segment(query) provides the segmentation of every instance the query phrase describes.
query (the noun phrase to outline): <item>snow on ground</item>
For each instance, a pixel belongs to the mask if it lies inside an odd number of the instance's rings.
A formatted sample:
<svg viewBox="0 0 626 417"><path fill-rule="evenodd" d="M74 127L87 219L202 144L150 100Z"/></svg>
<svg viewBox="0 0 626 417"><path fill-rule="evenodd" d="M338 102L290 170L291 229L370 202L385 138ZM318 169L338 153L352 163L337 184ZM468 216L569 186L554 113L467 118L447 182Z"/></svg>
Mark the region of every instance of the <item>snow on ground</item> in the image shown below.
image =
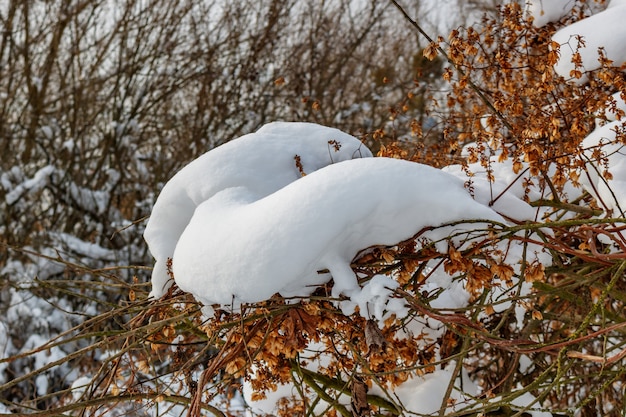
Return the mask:
<svg viewBox="0 0 626 417"><path fill-rule="evenodd" d="M473 397L477 395L479 390L477 386L464 374L463 382L460 377L455 380L455 388L451 393L450 397L451 401L446 404L442 404L442 400L445 396L449 384L454 374L451 370L455 365L453 361L446 369L439 369L423 376L417 376L409 379L394 390L394 393L398 398L401 404L408 410L419 415L438 415L443 405L450 413L461 410L474 403ZM384 392L375 386L371 393L384 396Z"/></svg>
<svg viewBox="0 0 626 417"><path fill-rule="evenodd" d="M248 194L257 199L268 195L301 177L303 173L309 174L327 165L348 159L372 156L371 151L357 139L339 130L308 123L289 123L275 122L264 126L256 132L241 137L204 154L179 171L164 187L157 200L145 229L144 236L151 252L156 261L153 271L151 296L160 297L169 287L166 265L167 259L172 257L179 237L187 226L197 206L224 190L243 186ZM295 157L299 158L300 170L297 163Z"/></svg>

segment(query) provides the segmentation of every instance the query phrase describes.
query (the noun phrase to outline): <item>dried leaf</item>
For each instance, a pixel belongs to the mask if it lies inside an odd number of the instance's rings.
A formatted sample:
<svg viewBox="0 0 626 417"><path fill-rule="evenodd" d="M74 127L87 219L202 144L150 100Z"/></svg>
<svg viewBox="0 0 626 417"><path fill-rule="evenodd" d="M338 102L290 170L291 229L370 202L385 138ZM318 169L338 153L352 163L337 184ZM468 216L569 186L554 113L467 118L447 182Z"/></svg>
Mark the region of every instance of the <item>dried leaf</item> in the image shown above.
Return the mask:
<svg viewBox="0 0 626 417"><path fill-rule="evenodd" d="M342 146L340 142L336 140L329 140L328 143L333 148L335 152L337 152L341 149L341 145Z"/></svg>
<svg viewBox="0 0 626 417"><path fill-rule="evenodd" d="M352 381L351 388L352 400L351 398L352 413L354 417L363 417L371 415L369 405L367 401L367 386L363 380L357 376L355 376Z"/></svg>
<svg viewBox="0 0 626 417"><path fill-rule="evenodd" d="M460 345L459 336L455 333L447 329L442 338L440 352L441 358L445 359L453 355L456 351L456 350Z"/></svg>
<svg viewBox="0 0 626 417"><path fill-rule="evenodd" d="M368 356L372 353L376 353L381 354L385 352L386 346L386 341L381 331L378 326L373 320L369 319L366 324L364 334L365 332L365 340L369 351L365 354Z"/></svg>
<svg viewBox="0 0 626 417"><path fill-rule="evenodd" d="M294 158L295 163L296 167L301 175L303 177L307 175L303 168L303 164L302 163L301 158L299 155L295 155Z"/></svg>
<svg viewBox="0 0 626 417"><path fill-rule="evenodd" d="M437 55L439 46L436 42L431 42L423 51L423 56L427 58L427 59L431 61L435 59Z"/></svg>

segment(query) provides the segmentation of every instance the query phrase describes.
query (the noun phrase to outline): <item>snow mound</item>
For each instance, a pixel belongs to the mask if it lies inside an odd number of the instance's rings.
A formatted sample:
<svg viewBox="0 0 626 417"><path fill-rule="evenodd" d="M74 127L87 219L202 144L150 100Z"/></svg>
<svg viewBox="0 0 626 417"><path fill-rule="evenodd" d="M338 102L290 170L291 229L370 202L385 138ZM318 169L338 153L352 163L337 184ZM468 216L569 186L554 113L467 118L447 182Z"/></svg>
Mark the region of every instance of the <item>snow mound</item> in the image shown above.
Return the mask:
<svg viewBox="0 0 626 417"><path fill-rule="evenodd" d="M260 198L270 194L301 177L303 173L309 174L327 165L348 159L373 156L371 151L357 139L336 129L308 123L275 122L266 125L257 131L229 142L204 154L180 170L163 188L155 204L145 230L144 237L155 260L152 276L152 297L161 297L170 285L166 266L168 258L172 258L178 239L187 226L197 206L224 190L235 187L245 187L247 194ZM296 164L297 156L301 167Z"/></svg>
<svg viewBox="0 0 626 417"><path fill-rule="evenodd" d="M424 228L457 221L476 219L504 222L494 211L472 199L461 180L437 169L408 161L386 158L352 159L328 166L302 178L263 198L246 186L227 188L199 205L187 227L180 237L174 253L173 268L175 279L180 288L191 293L204 304L237 305L242 302L257 302L270 298L275 292L287 297L310 295L315 288L333 278L335 294L356 295L360 289L349 263L360 250L375 245L392 245L409 238ZM481 228L480 224L459 226L455 229Z"/></svg>

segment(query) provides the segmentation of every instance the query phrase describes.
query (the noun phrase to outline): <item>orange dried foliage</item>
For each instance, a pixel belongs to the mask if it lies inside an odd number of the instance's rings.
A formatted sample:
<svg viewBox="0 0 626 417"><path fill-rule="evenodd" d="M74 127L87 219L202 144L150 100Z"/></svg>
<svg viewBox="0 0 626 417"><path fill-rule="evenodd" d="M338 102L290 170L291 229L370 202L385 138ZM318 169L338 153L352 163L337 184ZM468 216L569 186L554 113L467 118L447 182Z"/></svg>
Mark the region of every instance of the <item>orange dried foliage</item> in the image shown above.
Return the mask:
<svg viewBox="0 0 626 417"><path fill-rule="evenodd" d="M444 106L440 106L433 100L423 109L426 116L436 118L441 129L441 140L432 142L426 138L421 121L423 116L414 117L409 110L406 114L408 137L397 141L395 132L374 135L374 139L393 138L381 147L380 155L408 159L437 166L460 162L456 155L461 146L469 142L475 142L478 149L492 149L500 152L500 160L512 159L515 171L520 173L523 161L529 164L535 187L561 192L569 177L580 165L579 146L582 140L596 125L592 114L601 114L607 106L607 91L626 91L626 86L623 75L601 52L600 60L604 66L592 78L590 88L573 85L556 76L552 67L558 59L559 45L550 40L555 27L536 28L524 18L522 8L518 3L512 2L502 6L498 16L484 19L481 27L460 28L451 32L447 40L439 39L426 47L423 52L425 57L433 59L440 54L438 48L442 46L453 65L444 70L442 77L450 89ZM480 162L486 169L488 161L480 151L470 154L468 162ZM582 62L580 54L574 54L574 63L580 67ZM574 76L582 76L583 68L576 68ZM577 38L578 46L584 45L584 39ZM604 178L611 178L610 172L605 169ZM417 88L407 96L416 94Z"/></svg>
<svg viewBox="0 0 626 417"><path fill-rule="evenodd" d="M525 269L525 273L524 275L526 282L545 281L545 267L541 264L537 262L533 262L535 263L528 264Z"/></svg>

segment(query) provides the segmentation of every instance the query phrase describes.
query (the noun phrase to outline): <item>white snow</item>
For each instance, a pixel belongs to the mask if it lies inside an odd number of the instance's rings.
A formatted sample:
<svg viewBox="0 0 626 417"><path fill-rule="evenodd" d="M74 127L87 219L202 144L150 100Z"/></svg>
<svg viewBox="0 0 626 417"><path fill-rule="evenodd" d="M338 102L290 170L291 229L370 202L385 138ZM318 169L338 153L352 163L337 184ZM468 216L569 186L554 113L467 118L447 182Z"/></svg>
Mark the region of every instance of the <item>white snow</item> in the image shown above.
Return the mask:
<svg viewBox="0 0 626 417"><path fill-rule="evenodd" d="M72 397L74 401L79 401L82 396L85 392L91 383L92 378L87 376L81 376L74 381L71 386Z"/></svg>
<svg viewBox="0 0 626 417"><path fill-rule="evenodd" d="M408 380L395 389L394 393L398 398L403 406L408 410L419 415L437 415L442 406L449 409L450 412L466 407L478 390L477 386L464 377L462 385L458 377L455 381L455 389L451 392L450 399L453 400L447 408L442 402L449 384L454 374L448 369L440 369L420 377L415 377ZM461 385L464 389L460 389ZM376 388L373 392L377 392Z"/></svg>
<svg viewBox="0 0 626 417"><path fill-rule="evenodd" d="M626 27L623 23L626 18L626 5L622 3L611 2L608 9L569 25L559 30L553 35L552 40L560 45L558 61L554 68L557 73L565 78L570 80L576 84L582 85L588 81L588 76L585 72L600 68L598 49L603 48L607 58L613 61L612 66L620 67L626 60L626 48L622 47L626 36ZM583 73L582 78L572 78L572 71L577 68L572 61L575 53L580 53L583 68L579 68ZM584 41L584 46L578 47L578 36Z"/></svg>
<svg viewBox="0 0 626 417"><path fill-rule="evenodd" d="M116 255L115 251L106 248L94 243L84 241L76 237L66 233L50 233L50 236L62 247L74 254L92 259L107 260L116 260Z"/></svg>
<svg viewBox="0 0 626 417"><path fill-rule="evenodd" d="M550 412L538 410L539 407L536 402L536 398L528 392L526 392L511 401L511 404L528 413L533 417L552 417L552 414ZM498 396L491 399L491 402L496 402L501 401L501 397Z"/></svg>
<svg viewBox="0 0 626 417"><path fill-rule="evenodd" d="M346 161L328 166L296 181L260 200L256 194L244 187L228 188L198 206L188 226L180 237L174 253L173 268L175 279L180 288L191 293L205 304L236 305L240 302L255 302L267 299L276 293L286 296L307 296L319 285L328 281L331 277L318 271L329 270L334 282L333 295L352 295L359 287L349 263L360 250L376 245L392 245L409 238L424 228L461 220L481 219L505 222L502 218L490 209L472 199L458 178L431 167L402 160L386 158L366 158ZM469 226L456 226L458 230Z"/></svg>
<svg viewBox="0 0 626 417"><path fill-rule="evenodd" d="M108 208L110 196L109 190L92 190L88 188L82 187L72 182L69 187L69 193L76 204L88 211L98 214L102 214Z"/></svg>
<svg viewBox="0 0 626 417"><path fill-rule="evenodd" d="M8 191L5 197L7 204L11 205L21 198L24 193L31 192L35 192L41 189L47 185L51 175L56 171L52 165L47 165L36 172L32 178L24 180L21 184L19 184L12 189ZM3 181L3 186L8 189L10 187L8 181Z"/></svg>
<svg viewBox="0 0 626 417"><path fill-rule="evenodd" d="M466 171L459 165L452 165L442 168L442 171L447 172L471 183L472 194L476 200L508 218L518 221L537 220L540 216L540 212L524 201L526 192L523 180L531 176L527 173L516 174L513 169L513 162L510 158L502 162L497 162L497 156L490 157L491 180L486 168L479 163L469 164ZM531 188L528 198L533 201L542 198L541 193ZM472 177L467 176L467 172L472 172Z"/></svg>
<svg viewBox="0 0 626 417"><path fill-rule="evenodd" d="M526 14L533 17L533 24L537 27L542 27L551 22L555 22L568 15L576 4L575 0L526 0Z"/></svg>
<svg viewBox="0 0 626 417"><path fill-rule="evenodd" d="M0 274L13 276L18 282L26 284L32 282L32 277L36 276L43 280L55 275L61 273L65 270L65 266L61 263L54 261L58 256L58 252L51 248L44 248L38 252L44 256L29 255L31 262L28 263L10 260L4 267L0 269ZM24 248L35 253L34 249L30 247Z"/></svg>
<svg viewBox="0 0 626 417"><path fill-rule="evenodd" d="M609 99L603 117L596 119L596 128L581 143L584 171L580 178L580 183L596 200L605 213L617 217L623 217L626 213L626 150L623 144L623 128L621 120L626 109L626 104L621 92L614 92ZM619 67L626 62L626 49L623 44L626 37L626 27L623 23L626 18L626 0L611 0L604 10L558 30L553 36L553 40L560 44L559 59L554 68L557 73L575 84L582 85L590 81L588 72L600 68L599 49L602 49L613 67ZM576 53L580 53L581 68L576 68L572 60ZM572 77L574 69L584 71L581 78ZM555 6L555 1L550 7Z"/></svg>
<svg viewBox="0 0 626 417"><path fill-rule="evenodd" d="M22 172L18 169L12 170L11 175L4 173L0 176L0 183L7 192L5 198L6 203L10 205L18 203L21 198L28 193L35 193L41 190L45 187L55 178L63 178L66 174L64 171L51 165L47 165L38 170L31 178L25 178ZM108 177L106 182L100 190L94 190L80 186L74 182L70 181L67 190L68 196L72 198L73 202L86 211L92 212L96 214L102 214L105 210L109 209L109 203L111 190L119 180L120 174L116 171L110 168L107 172ZM13 185L14 179L19 179L19 183Z"/></svg>
<svg viewBox="0 0 626 417"><path fill-rule="evenodd" d="M0 358L5 358L9 357L9 352L13 349L13 345L11 340L11 336L7 325L0 320ZM5 371L9 364L6 362L0 362L0 384L4 384L6 381L6 376Z"/></svg>
<svg viewBox="0 0 626 417"><path fill-rule="evenodd" d="M609 0L607 7L607 9L610 8L618 6L626 5L626 1L624 0Z"/></svg>
<svg viewBox="0 0 626 417"><path fill-rule="evenodd" d="M327 165L348 159L372 156L371 151L354 137L335 129L307 123L291 123L275 122L264 126L256 132L229 142L204 154L179 171L164 187L155 204L143 235L156 262L153 269L151 297L160 297L169 286L166 268L167 259L173 257L178 239L188 224L197 206L224 190L231 189L227 194L232 194L235 187L241 187L239 194L248 194L246 198L261 198L274 192L303 176L293 159L299 156L303 173L309 174ZM227 199L223 194L221 199Z"/></svg>
<svg viewBox="0 0 626 417"><path fill-rule="evenodd" d="M66 353L61 350L58 346L54 346L40 354L34 355L33 369L40 369L51 363L56 362L65 357ZM28 351L44 345L49 341L45 337L39 334L32 334L25 343L21 351ZM39 374L36 379L36 387L38 395L45 395L47 392L50 376L46 374Z"/></svg>
<svg viewBox="0 0 626 417"><path fill-rule="evenodd" d="M452 361L445 369L439 369L423 376L410 378L395 389L394 394L405 408L418 415L438 415L440 410L444 408L451 413L483 408L482 402L474 398L480 393L480 388L470 379L465 370L461 370L461 375L454 379L454 387L449 397L451 401L446 404L442 404L443 399L454 374L452 370L456 362ZM551 413L537 410L538 406L534 403L536 399L531 394L526 392L511 401L513 407L528 413L533 417L552 417ZM384 396L384 394L378 387L374 386L370 393ZM501 397L495 397L489 401L494 402L500 401Z"/></svg>
<svg viewBox="0 0 626 417"><path fill-rule="evenodd" d="M344 314L348 315L352 314L354 308L358 305L361 316L368 318L372 317L378 320L380 327L388 317L394 314L398 317L406 317L408 313L408 308L402 299L393 298L393 290L399 287L398 282L387 276L381 275L376 275L368 282L363 286L361 290L353 295L350 300L343 301L341 307Z"/></svg>
<svg viewBox="0 0 626 417"><path fill-rule="evenodd" d="M580 181L583 186L591 195L595 197L600 207L608 211L612 211L614 217L625 217L626 209L626 147L618 138L617 132L624 132L623 121L617 120L596 129L585 138L582 144L586 166L586 173L581 174ZM607 168L611 175L611 179L604 178L603 174Z"/></svg>

